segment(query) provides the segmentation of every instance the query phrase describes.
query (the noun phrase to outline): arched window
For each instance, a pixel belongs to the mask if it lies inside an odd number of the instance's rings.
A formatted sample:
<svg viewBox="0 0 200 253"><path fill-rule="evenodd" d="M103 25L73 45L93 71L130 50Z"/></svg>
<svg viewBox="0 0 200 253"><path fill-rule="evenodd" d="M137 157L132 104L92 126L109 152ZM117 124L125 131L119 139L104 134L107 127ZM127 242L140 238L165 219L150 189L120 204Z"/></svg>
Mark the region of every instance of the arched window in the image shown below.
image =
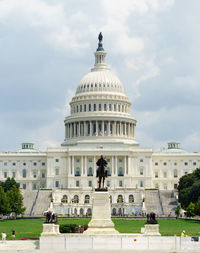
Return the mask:
<svg viewBox="0 0 200 253"><path fill-rule="evenodd" d="M117 202L118 203L123 203L123 196L122 195L118 195Z"/></svg>
<svg viewBox="0 0 200 253"><path fill-rule="evenodd" d="M90 196L89 195L85 195L85 199L84 202L85 204L89 204L90 200Z"/></svg>
<svg viewBox="0 0 200 253"><path fill-rule="evenodd" d="M75 170L75 176L80 176L80 168L78 166Z"/></svg>
<svg viewBox="0 0 200 253"><path fill-rule="evenodd" d="M129 203L133 203L134 201L134 196L133 195L129 195Z"/></svg>
<svg viewBox="0 0 200 253"><path fill-rule="evenodd" d="M82 207L80 210L80 215L83 215L84 212Z"/></svg>
<svg viewBox="0 0 200 253"><path fill-rule="evenodd" d="M74 203L79 203L79 199L78 195L75 195L74 198Z"/></svg>
<svg viewBox="0 0 200 253"><path fill-rule="evenodd" d="M68 203L68 196L66 195L64 195L61 201L63 203Z"/></svg>
<svg viewBox="0 0 200 253"><path fill-rule="evenodd" d="M22 174L23 178L26 178L27 174L26 169L23 169Z"/></svg>
<svg viewBox="0 0 200 253"><path fill-rule="evenodd" d="M87 211L87 215L90 216L92 215L92 211L91 208L88 208Z"/></svg>
<svg viewBox="0 0 200 253"><path fill-rule="evenodd" d="M88 172L88 176L93 176L93 171L92 167L89 167Z"/></svg>
<svg viewBox="0 0 200 253"><path fill-rule="evenodd" d="M110 167L107 167L107 176L111 176L111 171Z"/></svg>
<svg viewBox="0 0 200 253"><path fill-rule="evenodd" d="M121 166L118 170L118 176L124 176L123 168Z"/></svg>

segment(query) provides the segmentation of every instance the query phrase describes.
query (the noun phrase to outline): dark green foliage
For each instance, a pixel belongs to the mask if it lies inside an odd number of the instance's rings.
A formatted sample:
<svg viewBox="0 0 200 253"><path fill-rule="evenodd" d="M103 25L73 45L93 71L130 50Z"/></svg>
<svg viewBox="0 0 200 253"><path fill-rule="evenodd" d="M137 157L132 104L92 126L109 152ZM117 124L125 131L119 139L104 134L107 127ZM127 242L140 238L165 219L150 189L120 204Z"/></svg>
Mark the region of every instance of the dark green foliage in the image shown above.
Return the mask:
<svg viewBox="0 0 200 253"><path fill-rule="evenodd" d="M79 226L75 224L61 224L59 228L61 234L62 233L75 233L75 228Z"/></svg>
<svg viewBox="0 0 200 253"><path fill-rule="evenodd" d="M25 209L23 206L23 198L20 192L19 185L14 179L15 178L6 178L8 179L4 182L1 182L0 185L0 214L2 214L6 215L11 213L15 213L15 215L22 214L24 213Z"/></svg>
<svg viewBox="0 0 200 253"><path fill-rule="evenodd" d="M195 204L191 202L188 206L186 210L186 213L187 217L194 217L195 215Z"/></svg>
<svg viewBox="0 0 200 253"><path fill-rule="evenodd" d="M179 216L181 211L181 207L180 204L178 204L175 210L175 214L178 216Z"/></svg>
<svg viewBox="0 0 200 253"><path fill-rule="evenodd" d="M4 192L6 192L12 189L13 186L16 186L17 189L19 189L20 184L16 182L14 178L10 178L9 176L5 182L0 182L0 187L1 185L4 190Z"/></svg>
<svg viewBox="0 0 200 253"><path fill-rule="evenodd" d="M200 196L200 168L199 168L194 171L194 172L184 176L180 178L179 183L178 189L179 193L179 202L180 202L182 207L185 209L188 207L191 202L195 204L198 200Z"/></svg>
<svg viewBox="0 0 200 253"><path fill-rule="evenodd" d="M198 200L195 204L195 214L200 216L200 196Z"/></svg>

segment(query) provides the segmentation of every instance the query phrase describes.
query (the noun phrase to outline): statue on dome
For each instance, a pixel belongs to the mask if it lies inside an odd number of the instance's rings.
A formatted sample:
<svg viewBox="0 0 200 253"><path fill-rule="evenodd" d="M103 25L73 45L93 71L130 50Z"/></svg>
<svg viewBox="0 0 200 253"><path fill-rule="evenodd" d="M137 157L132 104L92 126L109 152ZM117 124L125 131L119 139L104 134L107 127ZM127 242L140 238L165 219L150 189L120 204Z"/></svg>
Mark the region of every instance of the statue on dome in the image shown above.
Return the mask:
<svg viewBox="0 0 200 253"><path fill-rule="evenodd" d="M98 36L99 43L100 42L103 40L103 36L101 32L100 32Z"/></svg>
<svg viewBox="0 0 200 253"><path fill-rule="evenodd" d="M106 168L107 166L107 162L104 158L102 154L101 157L97 162L96 164L98 167L96 173L96 177L98 177L98 189L96 190L101 190L105 191L108 190L104 188L104 185L105 179L107 176L107 172ZM102 183L102 188L101 186ZM103 182L102 180L103 178Z"/></svg>

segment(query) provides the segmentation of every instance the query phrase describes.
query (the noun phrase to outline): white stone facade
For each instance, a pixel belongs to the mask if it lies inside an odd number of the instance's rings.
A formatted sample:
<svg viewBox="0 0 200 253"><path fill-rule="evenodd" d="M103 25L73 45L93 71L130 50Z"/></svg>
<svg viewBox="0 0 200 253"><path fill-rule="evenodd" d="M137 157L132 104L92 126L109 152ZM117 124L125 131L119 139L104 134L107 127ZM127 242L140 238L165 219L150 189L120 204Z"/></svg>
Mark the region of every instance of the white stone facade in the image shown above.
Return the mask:
<svg viewBox="0 0 200 253"><path fill-rule="evenodd" d="M22 144L22 149L16 152L4 152L0 153L0 180L3 181L8 177L14 177L20 184L21 188L28 190L36 190L40 188L48 188L53 189L54 206L61 212L69 214L73 213L82 214L86 214L91 207L91 196L92 192L97 185L96 174L96 161L102 155L106 157L108 164L108 177L106 180L106 184L111 193L112 199L112 207L116 208L116 212L129 213L142 209L142 201L145 196L144 189L157 188L161 190L172 190L177 187L178 181L181 176L192 171L200 166L200 153L190 153L185 151L180 148L178 143L169 143L168 149L153 153L152 149L141 148L136 139L136 119L131 115L130 106L131 104L126 95L124 87L122 83L110 70L105 63L106 52L101 48L95 52L95 64L91 72L84 76L78 85L76 93L70 104L71 108L71 114L64 119L65 127L65 139L61 146L57 148L48 148L45 152L41 152L35 149L31 143L26 143Z"/></svg>

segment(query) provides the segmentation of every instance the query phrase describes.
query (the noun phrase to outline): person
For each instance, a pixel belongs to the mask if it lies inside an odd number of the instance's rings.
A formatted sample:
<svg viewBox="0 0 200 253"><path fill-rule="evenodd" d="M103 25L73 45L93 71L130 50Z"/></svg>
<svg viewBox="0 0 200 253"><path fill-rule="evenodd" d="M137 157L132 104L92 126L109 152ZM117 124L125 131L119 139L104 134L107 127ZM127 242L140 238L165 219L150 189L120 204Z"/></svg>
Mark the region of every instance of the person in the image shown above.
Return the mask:
<svg viewBox="0 0 200 253"><path fill-rule="evenodd" d="M2 241L5 241L6 240L6 236L7 236L5 232L2 232Z"/></svg>
<svg viewBox="0 0 200 253"><path fill-rule="evenodd" d="M11 232L11 238L14 239L15 239L15 232L14 228Z"/></svg>
<svg viewBox="0 0 200 253"><path fill-rule="evenodd" d="M78 233L82 233L82 228L80 224L78 228Z"/></svg>
<svg viewBox="0 0 200 253"><path fill-rule="evenodd" d="M185 237L186 235L185 234L185 230L183 230L181 234L181 237Z"/></svg>

